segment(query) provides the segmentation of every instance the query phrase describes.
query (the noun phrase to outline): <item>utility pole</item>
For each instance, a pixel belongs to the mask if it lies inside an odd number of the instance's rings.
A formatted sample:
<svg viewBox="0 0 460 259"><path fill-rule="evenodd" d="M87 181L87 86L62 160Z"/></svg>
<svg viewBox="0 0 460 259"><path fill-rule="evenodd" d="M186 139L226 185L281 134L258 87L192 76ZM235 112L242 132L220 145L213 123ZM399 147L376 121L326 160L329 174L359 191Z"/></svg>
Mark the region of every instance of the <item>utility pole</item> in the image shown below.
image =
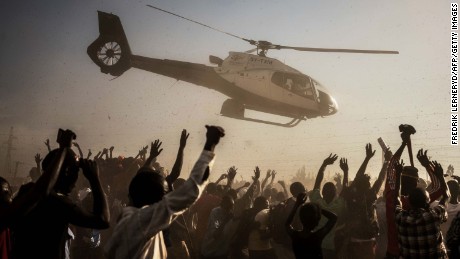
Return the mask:
<svg viewBox="0 0 460 259"><path fill-rule="evenodd" d="M12 152L14 149L13 144L13 140L17 139L18 138L13 135L13 127L11 127L8 139L6 143L7 146L5 163L4 168L5 175L12 176L14 172L13 173L12 166L12 160L11 156Z"/></svg>

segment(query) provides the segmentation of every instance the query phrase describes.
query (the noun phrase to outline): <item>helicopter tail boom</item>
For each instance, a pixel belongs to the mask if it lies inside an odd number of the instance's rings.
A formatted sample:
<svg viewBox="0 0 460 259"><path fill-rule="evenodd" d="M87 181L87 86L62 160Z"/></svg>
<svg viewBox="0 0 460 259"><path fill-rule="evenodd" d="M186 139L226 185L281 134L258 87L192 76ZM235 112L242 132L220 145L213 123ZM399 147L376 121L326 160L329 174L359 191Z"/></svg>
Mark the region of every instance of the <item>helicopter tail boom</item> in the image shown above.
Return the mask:
<svg viewBox="0 0 460 259"><path fill-rule="evenodd" d="M118 16L104 12L98 11L99 29L99 37L91 44L87 47L87 53L94 63L98 65L103 73L108 73L115 76L118 76L122 74L131 67L131 51L124 31L120 20Z"/></svg>

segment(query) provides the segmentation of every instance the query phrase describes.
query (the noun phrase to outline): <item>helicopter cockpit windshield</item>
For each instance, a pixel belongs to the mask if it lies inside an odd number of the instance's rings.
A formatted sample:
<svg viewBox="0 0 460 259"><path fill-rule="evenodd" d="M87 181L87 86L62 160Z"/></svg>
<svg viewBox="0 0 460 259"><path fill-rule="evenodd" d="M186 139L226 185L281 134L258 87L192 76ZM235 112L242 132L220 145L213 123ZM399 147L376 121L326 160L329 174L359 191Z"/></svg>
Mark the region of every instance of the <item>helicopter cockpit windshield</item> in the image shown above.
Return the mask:
<svg viewBox="0 0 460 259"><path fill-rule="evenodd" d="M306 76L291 73L281 72L274 72L271 79L272 83L300 96L309 98L310 99L314 99L314 89L312 85L312 82L310 78Z"/></svg>

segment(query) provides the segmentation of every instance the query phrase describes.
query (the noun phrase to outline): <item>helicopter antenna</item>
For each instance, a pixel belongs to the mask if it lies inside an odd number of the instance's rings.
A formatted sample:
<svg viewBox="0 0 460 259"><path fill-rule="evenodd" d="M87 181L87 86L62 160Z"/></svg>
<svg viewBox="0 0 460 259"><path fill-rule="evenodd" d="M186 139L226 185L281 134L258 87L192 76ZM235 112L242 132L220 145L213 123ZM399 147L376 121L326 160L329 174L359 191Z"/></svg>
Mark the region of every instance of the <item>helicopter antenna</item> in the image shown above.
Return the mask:
<svg viewBox="0 0 460 259"><path fill-rule="evenodd" d="M252 44L256 43L255 42L254 40L249 40L238 36L231 33L226 32L213 27L207 25L179 15L162 9L151 5L145 5L147 6L154 9L170 14L175 16L197 24L205 27L228 35L234 37L248 42Z"/></svg>

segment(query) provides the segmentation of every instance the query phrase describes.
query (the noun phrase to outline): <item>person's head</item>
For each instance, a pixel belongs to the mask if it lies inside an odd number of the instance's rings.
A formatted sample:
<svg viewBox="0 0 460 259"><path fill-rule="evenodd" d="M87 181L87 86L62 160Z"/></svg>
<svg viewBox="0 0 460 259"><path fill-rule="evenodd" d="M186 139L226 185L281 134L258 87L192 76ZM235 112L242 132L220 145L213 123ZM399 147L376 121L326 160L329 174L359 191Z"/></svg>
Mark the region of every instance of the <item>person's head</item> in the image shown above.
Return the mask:
<svg viewBox="0 0 460 259"><path fill-rule="evenodd" d="M155 203L161 200L168 190L168 185L165 179L162 175L157 172L153 170L148 170L145 168L141 168L138 172L133 178L129 186L129 195L131 202L134 207L140 208L146 205L150 205Z"/></svg>
<svg viewBox="0 0 460 259"><path fill-rule="evenodd" d="M331 182L326 182L328 183L325 183L322 190L322 194L323 198L328 204L333 201L333 200L336 196L337 190L335 185Z"/></svg>
<svg viewBox="0 0 460 259"><path fill-rule="evenodd" d="M214 183L213 182L209 183L206 187L206 193L213 195L217 195L217 185Z"/></svg>
<svg viewBox="0 0 460 259"><path fill-rule="evenodd" d="M269 203L267 199L261 195L254 200L253 208L258 212L269 207Z"/></svg>
<svg viewBox="0 0 460 259"><path fill-rule="evenodd" d="M36 182L40 176L41 175L40 172L37 167L32 167L29 172L29 177L30 177L32 182Z"/></svg>
<svg viewBox="0 0 460 259"><path fill-rule="evenodd" d="M308 230L310 231L314 229L318 224L321 218L321 209L319 205L315 203L310 202L301 206L300 210L299 211L299 216L304 229L304 230Z"/></svg>
<svg viewBox="0 0 460 259"><path fill-rule="evenodd" d="M220 206L225 214L228 214L226 215L233 213L234 203L234 201L232 197L228 195L226 195L222 197L222 200Z"/></svg>
<svg viewBox="0 0 460 259"><path fill-rule="evenodd" d="M1 205L8 204L12 202L12 190L10 185L8 181L2 177L0 175L0 203Z"/></svg>
<svg viewBox="0 0 460 259"><path fill-rule="evenodd" d="M417 188L418 181L419 177L418 176L418 172L417 168L410 166L405 166L402 173L401 174L401 195L405 195L406 196L410 194L413 189Z"/></svg>
<svg viewBox="0 0 460 259"><path fill-rule="evenodd" d="M370 176L366 174L363 175L355 178L353 185L355 186L358 193L368 191L371 187L370 180Z"/></svg>
<svg viewBox="0 0 460 259"><path fill-rule="evenodd" d="M271 195L271 189L269 188L265 188L267 189L264 189L262 196L263 196L268 199L270 199Z"/></svg>
<svg viewBox="0 0 460 259"><path fill-rule="evenodd" d="M290 185L290 191L293 197L297 197L299 193L303 193L307 191L306 190L303 184L299 182L295 182Z"/></svg>
<svg viewBox="0 0 460 259"><path fill-rule="evenodd" d="M66 154L65 158L54 187L55 191L60 193L66 195L70 194L72 190L73 190L78 179L78 175L79 167L78 163L77 156L73 151L69 149ZM58 155L59 149L55 149L48 153L42 162L42 167L44 172L46 172L53 169L53 163L57 155Z"/></svg>
<svg viewBox="0 0 460 259"><path fill-rule="evenodd" d="M429 196L428 192L424 189L419 188L415 188L411 190L409 194L409 201L411 208L415 209L422 208L428 208L429 206Z"/></svg>
<svg viewBox="0 0 460 259"><path fill-rule="evenodd" d="M447 183L451 196L451 200L456 200L458 199L459 191L460 187L458 182L456 181L458 180L449 180Z"/></svg>
<svg viewBox="0 0 460 259"><path fill-rule="evenodd" d="M281 191L277 193L276 196L276 201L281 202L285 200L286 200L287 197L285 197L285 193Z"/></svg>

